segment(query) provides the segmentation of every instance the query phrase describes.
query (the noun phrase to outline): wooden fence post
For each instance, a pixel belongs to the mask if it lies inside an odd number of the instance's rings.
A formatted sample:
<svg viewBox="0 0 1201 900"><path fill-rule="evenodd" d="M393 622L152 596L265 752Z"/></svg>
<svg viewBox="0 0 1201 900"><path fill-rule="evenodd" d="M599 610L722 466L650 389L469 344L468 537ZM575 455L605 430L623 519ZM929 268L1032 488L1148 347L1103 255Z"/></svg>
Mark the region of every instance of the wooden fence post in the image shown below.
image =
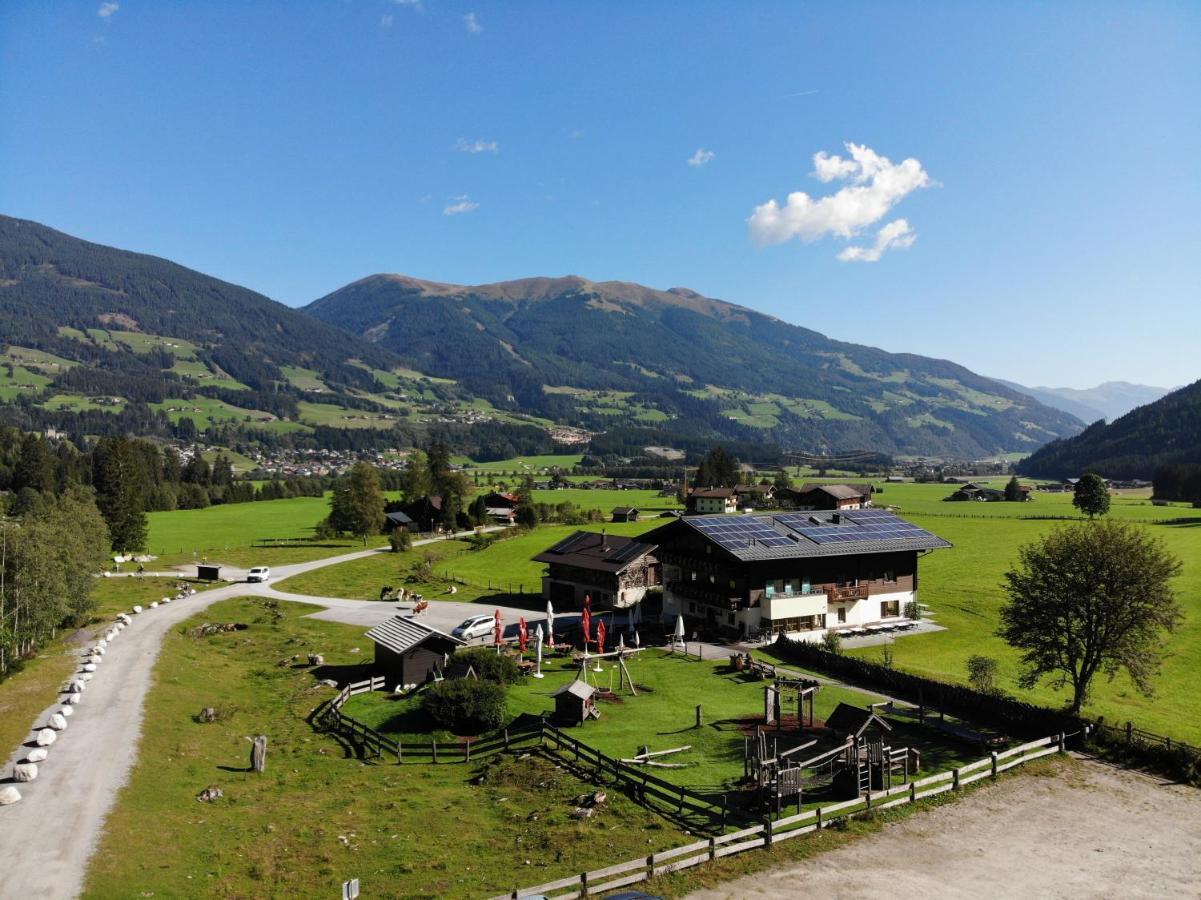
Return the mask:
<svg viewBox="0 0 1201 900"><path fill-rule="evenodd" d="M696 707L696 716L695 727L700 728L702 725L702 705L698 704Z"/></svg>
<svg viewBox="0 0 1201 900"><path fill-rule="evenodd" d="M464 746L464 761L469 763L470 759L471 742L470 739L466 739Z"/></svg>
<svg viewBox="0 0 1201 900"><path fill-rule="evenodd" d="M510 750L510 740L509 729L505 726L504 733L504 745L506 750Z"/></svg>
<svg viewBox="0 0 1201 900"><path fill-rule="evenodd" d="M646 862L648 880L653 878L655 873L654 860L654 853L647 855Z"/></svg>
<svg viewBox="0 0 1201 900"><path fill-rule="evenodd" d="M588 878L588 872L582 872L580 876L581 890L580 895L583 899L589 897Z"/></svg>
<svg viewBox="0 0 1201 900"><path fill-rule="evenodd" d="M953 776L952 789L956 791L960 790L960 770L957 768L953 770Z"/></svg>
<svg viewBox="0 0 1201 900"><path fill-rule="evenodd" d="M815 809L815 824L816 830L820 831L823 827L822 808L820 807Z"/></svg>
<svg viewBox="0 0 1201 900"><path fill-rule="evenodd" d="M437 741L432 739L431 743L432 745L432 754L433 762L437 763L438 759L437 754Z"/></svg>
<svg viewBox="0 0 1201 900"><path fill-rule="evenodd" d="M996 751L992 751L990 754L991 768L991 776L995 779L998 775L998 755Z"/></svg>
<svg viewBox="0 0 1201 900"><path fill-rule="evenodd" d="M765 817L763 821L764 839L764 845L765 849L771 850L773 846L772 824L770 818Z"/></svg>
<svg viewBox="0 0 1201 900"><path fill-rule="evenodd" d="M709 846L708 850L709 856L709 860L712 861L716 860L716 841L715 837L709 837Z"/></svg>
<svg viewBox="0 0 1201 900"><path fill-rule="evenodd" d="M1126 723L1126 740L1127 744L1132 743L1133 739L1133 724L1131 720Z"/></svg>
<svg viewBox="0 0 1201 900"><path fill-rule="evenodd" d="M916 786L916 782L910 781L910 787L909 796L910 802L916 802L917 797L916 794L917 790Z"/></svg>
<svg viewBox="0 0 1201 900"><path fill-rule="evenodd" d="M1061 731L1058 737L1059 749L1058 747L1060 753L1066 753L1066 733Z"/></svg>

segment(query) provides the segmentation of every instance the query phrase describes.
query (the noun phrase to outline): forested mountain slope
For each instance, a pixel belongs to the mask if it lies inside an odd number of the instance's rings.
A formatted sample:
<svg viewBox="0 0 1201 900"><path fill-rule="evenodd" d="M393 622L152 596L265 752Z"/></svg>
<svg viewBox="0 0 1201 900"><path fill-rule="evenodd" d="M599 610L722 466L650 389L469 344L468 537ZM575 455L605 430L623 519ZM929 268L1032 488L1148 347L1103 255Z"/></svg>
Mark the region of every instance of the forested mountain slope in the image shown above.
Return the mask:
<svg viewBox="0 0 1201 900"><path fill-rule="evenodd" d="M1201 463L1201 381L1197 381L1154 402L1138 408L1109 424L1098 422L1073 438L1050 443L1022 462L1019 467L1022 473L1037 477L1074 477L1089 470L1106 477L1123 479L1134 478L1150 479L1158 466L1173 463Z"/></svg>
<svg viewBox="0 0 1201 900"><path fill-rule="evenodd" d="M537 278L478 286L451 285L395 275L377 275L360 280L312 303L305 311L394 351L415 369L456 380L493 404L594 428L630 420L671 430L706 429L743 438L755 436L806 449L864 448L894 453L976 456L1035 448L1051 439L1078 433L1081 421L954 363L833 340L820 333L682 288L662 291L624 282L595 283L579 277Z"/></svg>

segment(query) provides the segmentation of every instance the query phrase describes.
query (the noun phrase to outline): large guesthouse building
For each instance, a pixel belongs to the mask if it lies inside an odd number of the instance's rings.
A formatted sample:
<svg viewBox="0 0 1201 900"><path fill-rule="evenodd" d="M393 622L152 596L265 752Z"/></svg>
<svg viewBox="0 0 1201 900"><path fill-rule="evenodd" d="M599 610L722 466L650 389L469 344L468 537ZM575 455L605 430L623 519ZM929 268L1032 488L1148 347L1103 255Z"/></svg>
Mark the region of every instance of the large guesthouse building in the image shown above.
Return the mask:
<svg viewBox="0 0 1201 900"><path fill-rule="evenodd" d="M658 584L659 576L654 546L639 539L600 533L578 531L533 558L547 567L543 579L543 595L561 609L581 609L586 596L590 597L595 608L627 609L641 603L650 588Z"/></svg>
<svg viewBox="0 0 1201 900"><path fill-rule="evenodd" d="M662 570L664 619L671 621L682 614L691 627L707 628L734 637L758 633L816 640L831 630L901 620L917 596L919 557L929 551L952 546L946 541L882 509L858 509L733 516L696 516L680 518L638 539L653 545Z"/></svg>

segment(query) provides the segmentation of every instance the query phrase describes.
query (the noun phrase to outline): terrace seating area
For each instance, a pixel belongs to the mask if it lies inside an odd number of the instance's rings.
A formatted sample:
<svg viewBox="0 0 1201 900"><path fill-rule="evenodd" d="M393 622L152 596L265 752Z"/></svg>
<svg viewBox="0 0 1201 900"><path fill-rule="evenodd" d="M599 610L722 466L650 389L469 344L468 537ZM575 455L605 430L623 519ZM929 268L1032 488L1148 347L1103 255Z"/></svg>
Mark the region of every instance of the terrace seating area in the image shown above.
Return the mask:
<svg viewBox="0 0 1201 900"><path fill-rule="evenodd" d="M837 633L841 638L853 638L902 633L910 631L918 627L919 622L910 620L896 623L880 623L831 629Z"/></svg>

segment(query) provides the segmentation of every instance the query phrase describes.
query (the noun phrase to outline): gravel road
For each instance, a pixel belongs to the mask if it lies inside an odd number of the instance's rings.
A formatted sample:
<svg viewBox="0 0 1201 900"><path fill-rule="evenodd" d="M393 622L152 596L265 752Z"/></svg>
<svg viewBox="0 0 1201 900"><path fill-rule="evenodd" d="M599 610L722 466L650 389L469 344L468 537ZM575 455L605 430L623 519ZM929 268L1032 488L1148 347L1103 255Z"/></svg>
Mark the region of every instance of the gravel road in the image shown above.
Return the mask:
<svg viewBox="0 0 1201 900"><path fill-rule="evenodd" d="M234 583L133 615L132 622L110 646L68 724L40 767L37 781L18 785L23 800L0 810L0 898L70 898L78 895L108 812L136 760L145 699L152 682L154 664L166 632L217 601L239 596L266 596L327 606L317 617L369 627L399 611L396 604L285 594L263 584ZM272 569L274 579L279 579L385 551L371 549ZM467 603L439 601L430 606L438 612L429 619L437 627L452 627L481 608ZM3 771L2 787L16 763L32 748L33 728L26 742L14 752ZM39 730L62 703L57 701L33 722ZM523 611L501 608L506 621L514 624ZM147 823L148 847L152 846L153 823Z"/></svg>

